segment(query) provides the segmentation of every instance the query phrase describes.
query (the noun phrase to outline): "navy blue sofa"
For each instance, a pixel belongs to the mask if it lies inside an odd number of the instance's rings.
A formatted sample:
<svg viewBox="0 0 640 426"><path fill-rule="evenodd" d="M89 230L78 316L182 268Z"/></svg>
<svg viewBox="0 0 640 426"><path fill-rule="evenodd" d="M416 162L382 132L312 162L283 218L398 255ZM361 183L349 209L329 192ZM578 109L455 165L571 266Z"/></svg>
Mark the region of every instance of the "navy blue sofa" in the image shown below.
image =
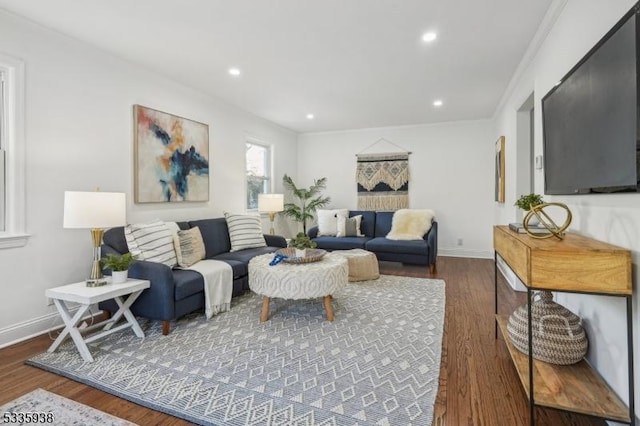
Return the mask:
<svg viewBox="0 0 640 426"><path fill-rule="evenodd" d="M391 229L393 212L355 211L349 211L349 217L362 215L361 228L362 237L346 237L318 236L318 227L314 226L308 230L309 237L317 243L318 247L327 250L345 250L357 248L364 249L376 254L378 260L400 262L409 264L428 265L431 273L436 273L437 243L437 222L433 220L430 230L424 235L422 240L392 240L385 238Z"/></svg>
<svg viewBox="0 0 640 426"><path fill-rule="evenodd" d="M163 321L163 334L168 335L170 322L188 313L204 308L204 281L202 275L194 271L174 269L160 263L145 261L135 261L130 268L128 274L130 278L150 280L151 286L140 295L131 308L134 315L155 320ZM267 246L230 252L231 246L226 221L223 217L177 223L181 230L199 226L203 239L206 253L205 258L226 261L233 269L233 297L242 294L249 289L248 280L248 263L254 257L262 254L275 252L279 248L286 247L286 241L282 236L264 235ZM107 230L104 234L101 250L102 258L110 253L123 254L129 251L126 243L123 226ZM99 308L111 313L116 312L118 307L113 300L99 303Z"/></svg>

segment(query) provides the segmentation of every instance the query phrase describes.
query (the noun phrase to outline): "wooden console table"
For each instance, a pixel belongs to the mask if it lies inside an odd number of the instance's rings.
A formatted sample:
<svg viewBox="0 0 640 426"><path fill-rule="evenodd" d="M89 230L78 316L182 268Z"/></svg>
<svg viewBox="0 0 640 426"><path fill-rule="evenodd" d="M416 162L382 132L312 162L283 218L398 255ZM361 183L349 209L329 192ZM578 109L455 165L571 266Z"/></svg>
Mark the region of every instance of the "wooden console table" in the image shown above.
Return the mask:
<svg viewBox="0 0 640 426"><path fill-rule="evenodd" d="M529 401L530 425L535 425L534 411L535 405L584 414L601 418L635 425L633 351L631 254L628 250L576 234L568 233L563 241L555 238L537 239L512 231L506 226L495 226L493 231L495 256L494 273L496 326L495 336L500 329ZM527 288L528 319L531 319L531 306L533 291L541 290L625 297L626 301L629 403L628 408L586 360L567 366L555 365L532 359L532 321L528 320L528 335L529 355L520 352L512 345L507 332L508 316L498 316L497 261L498 255L505 261Z"/></svg>

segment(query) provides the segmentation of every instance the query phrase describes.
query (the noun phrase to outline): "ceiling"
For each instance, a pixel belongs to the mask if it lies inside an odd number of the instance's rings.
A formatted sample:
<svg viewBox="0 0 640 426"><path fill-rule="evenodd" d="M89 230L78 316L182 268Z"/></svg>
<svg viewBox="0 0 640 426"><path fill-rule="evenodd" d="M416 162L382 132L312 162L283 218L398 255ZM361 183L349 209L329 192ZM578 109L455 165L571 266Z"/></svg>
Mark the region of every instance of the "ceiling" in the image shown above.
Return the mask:
<svg viewBox="0 0 640 426"><path fill-rule="evenodd" d="M0 7L167 76L296 132L313 132L491 118L552 0L140 0L0 0ZM429 44L420 38L427 31L436 31L437 39ZM241 75L233 78L228 72L229 67L239 67ZM444 101L441 107L432 106L435 99ZM312 120L305 118L310 112L316 117Z"/></svg>

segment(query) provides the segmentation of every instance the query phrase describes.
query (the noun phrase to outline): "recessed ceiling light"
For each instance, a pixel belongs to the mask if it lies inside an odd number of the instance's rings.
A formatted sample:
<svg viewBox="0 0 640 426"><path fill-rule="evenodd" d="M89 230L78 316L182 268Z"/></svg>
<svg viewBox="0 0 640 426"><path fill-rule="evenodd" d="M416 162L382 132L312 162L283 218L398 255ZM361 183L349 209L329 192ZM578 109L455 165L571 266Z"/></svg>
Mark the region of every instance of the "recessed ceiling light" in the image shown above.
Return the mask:
<svg viewBox="0 0 640 426"><path fill-rule="evenodd" d="M233 67L228 70L229 74L233 76L239 76L241 73L240 69Z"/></svg>
<svg viewBox="0 0 640 426"><path fill-rule="evenodd" d="M441 100L436 100L433 102L433 106L438 107L442 106L443 105L443 101Z"/></svg>
<svg viewBox="0 0 640 426"><path fill-rule="evenodd" d="M309 113L309 114L306 115L306 118L310 120L314 119L314 114Z"/></svg>
<svg viewBox="0 0 640 426"><path fill-rule="evenodd" d="M437 37L437 34L434 32L428 32L424 34L423 33L422 40L425 42L430 42L434 41Z"/></svg>

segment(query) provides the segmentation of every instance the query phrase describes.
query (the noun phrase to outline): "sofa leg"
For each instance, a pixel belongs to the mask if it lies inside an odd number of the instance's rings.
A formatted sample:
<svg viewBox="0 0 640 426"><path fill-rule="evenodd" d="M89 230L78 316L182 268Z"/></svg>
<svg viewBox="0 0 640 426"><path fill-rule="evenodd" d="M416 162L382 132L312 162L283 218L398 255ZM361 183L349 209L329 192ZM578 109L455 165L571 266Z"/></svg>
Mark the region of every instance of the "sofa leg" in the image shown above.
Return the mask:
<svg viewBox="0 0 640 426"><path fill-rule="evenodd" d="M165 336L169 334L170 326L170 321L165 320L165 321L162 322L162 334Z"/></svg>
<svg viewBox="0 0 640 426"><path fill-rule="evenodd" d="M434 263L429 266L430 272L431 274L435 274L437 272L436 268L436 264Z"/></svg>

